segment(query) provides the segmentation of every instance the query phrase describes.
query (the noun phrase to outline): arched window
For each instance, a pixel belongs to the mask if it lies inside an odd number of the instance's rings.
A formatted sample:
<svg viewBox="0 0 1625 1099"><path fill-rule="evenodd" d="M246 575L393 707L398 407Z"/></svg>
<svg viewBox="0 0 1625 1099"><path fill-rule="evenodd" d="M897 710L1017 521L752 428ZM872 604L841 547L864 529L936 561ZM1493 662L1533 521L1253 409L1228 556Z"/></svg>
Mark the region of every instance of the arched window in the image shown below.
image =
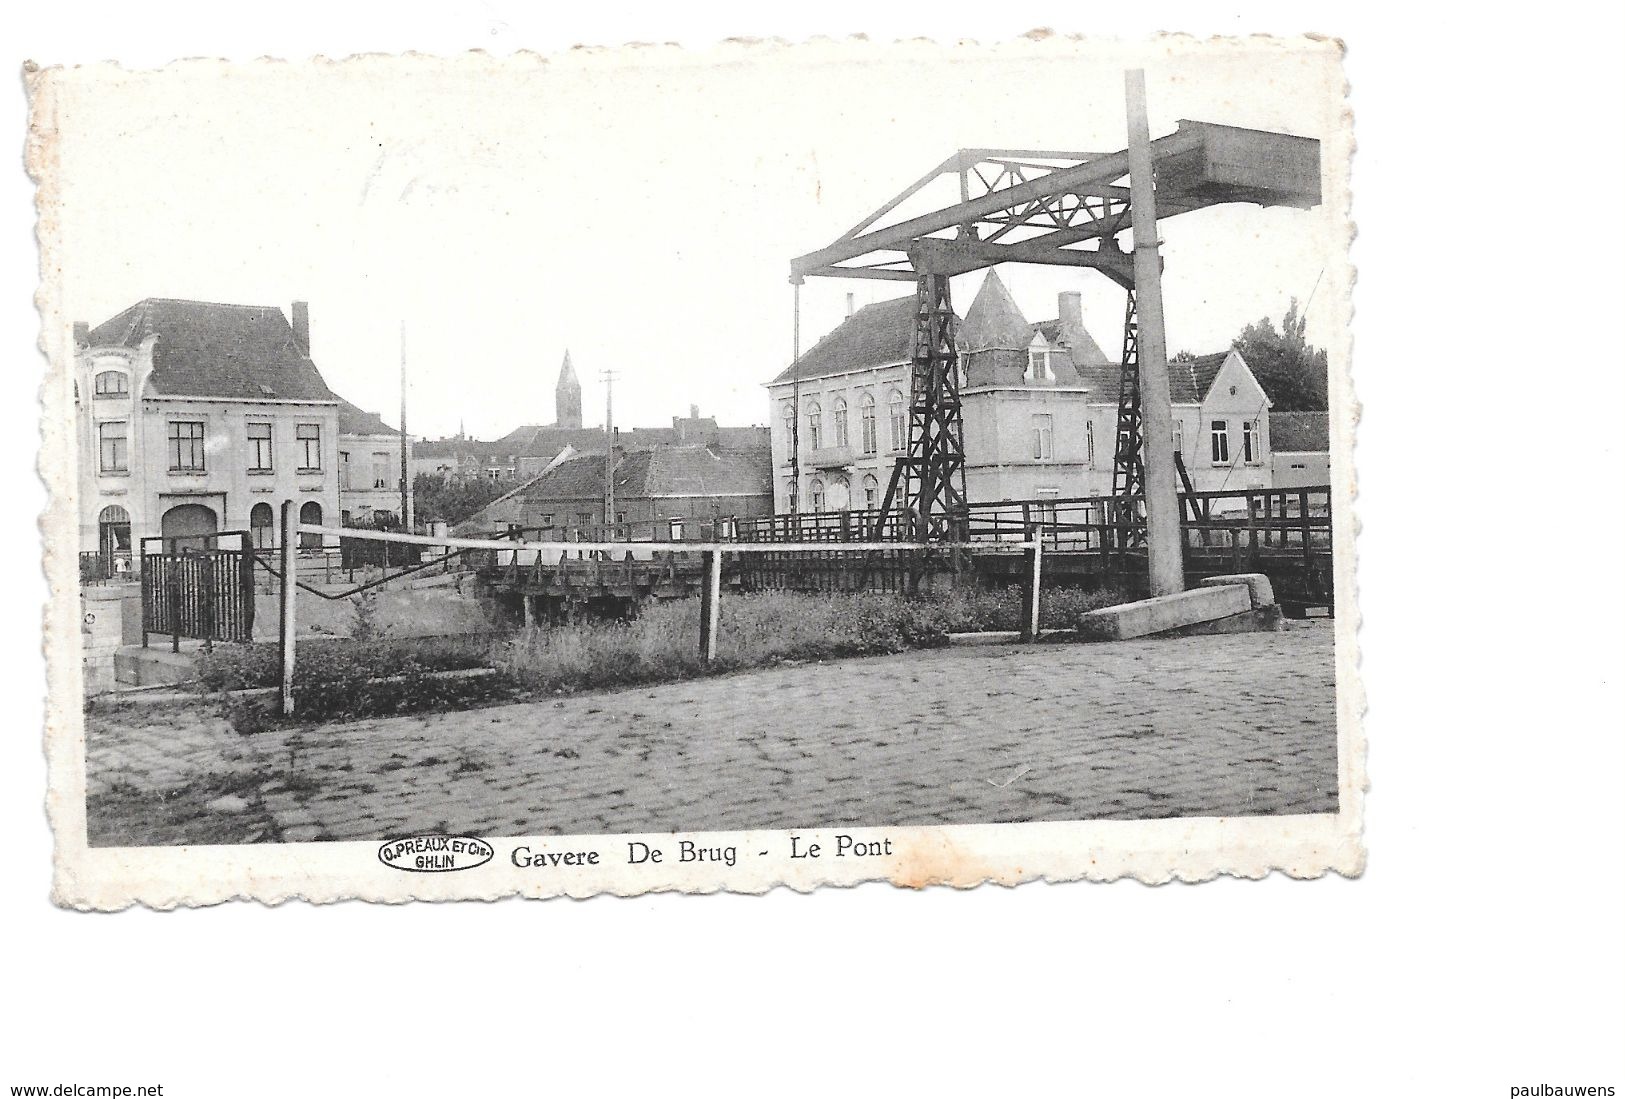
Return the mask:
<svg viewBox="0 0 1625 1099"><path fill-rule="evenodd" d="M820 403L816 401L812 401L807 404L808 436L809 446L813 449L819 449L822 445L822 409Z"/></svg>
<svg viewBox="0 0 1625 1099"><path fill-rule="evenodd" d="M321 525L323 513L319 502L313 500L305 502L301 507L299 513L299 524L304 525ZM301 532L299 541L301 549L318 549L322 547L322 536L318 534L306 533Z"/></svg>
<svg viewBox="0 0 1625 1099"><path fill-rule="evenodd" d="M865 475L862 482L865 510L873 511L879 508L879 491L877 478L872 475Z"/></svg>
<svg viewBox="0 0 1625 1099"><path fill-rule="evenodd" d="M849 479L844 476L838 476L831 481L827 493L827 505L831 511L845 511L851 508L851 489Z"/></svg>
<svg viewBox="0 0 1625 1099"><path fill-rule="evenodd" d="M834 431L834 446L841 448L849 446L848 422L847 415L848 406L845 399L838 397L835 401L833 407Z"/></svg>
<svg viewBox="0 0 1625 1099"><path fill-rule="evenodd" d="M814 478L809 485L809 493L812 512L824 511L825 497L825 489L824 482L818 478Z"/></svg>
<svg viewBox="0 0 1625 1099"><path fill-rule="evenodd" d="M784 427L784 446L787 453L791 451L796 433L795 417L796 415L794 401L784 401L782 407L782 415Z"/></svg>
<svg viewBox="0 0 1625 1099"><path fill-rule="evenodd" d="M861 427L860 431L861 451L864 455L874 455L877 450L876 402L873 394L866 391L860 401L860 415Z"/></svg>
<svg viewBox="0 0 1625 1099"><path fill-rule="evenodd" d="M118 554L128 555L131 549L131 527L129 514L123 506L114 504L104 507L98 517L99 550L104 557L111 557Z"/></svg>
<svg viewBox="0 0 1625 1099"><path fill-rule="evenodd" d="M251 508L249 522L253 545L257 548L272 548L275 544L273 512L270 504L261 501Z"/></svg>
<svg viewBox="0 0 1625 1099"><path fill-rule="evenodd" d="M105 370L96 374L94 380L94 393L96 397L119 397L128 395L128 378L125 373L115 370Z"/></svg>
<svg viewBox="0 0 1625 1099"><path fill-rule="evenodd" d="M788 512L793 513L798 512L798 487L796 479L793 478L786 481L786 494L787 508Z"/></svg>
<svg viewBox="0 0 1625 1099"><path fill-rule="evenodd" d="M900 391L894 389L888 398L889 406L889 443L892 451L904 451L908 443L907 434L908 426L904 398Z"/></svg>

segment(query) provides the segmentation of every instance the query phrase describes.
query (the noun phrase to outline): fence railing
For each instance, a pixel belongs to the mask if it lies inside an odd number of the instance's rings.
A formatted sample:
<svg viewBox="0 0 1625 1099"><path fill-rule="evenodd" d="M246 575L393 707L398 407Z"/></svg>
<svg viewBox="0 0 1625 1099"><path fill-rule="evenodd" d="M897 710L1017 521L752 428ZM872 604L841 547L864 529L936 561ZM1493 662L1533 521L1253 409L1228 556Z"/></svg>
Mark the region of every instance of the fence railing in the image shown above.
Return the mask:
<svg viewBox="0 0 1625 1099"><path fill-rule="evenodd" d="M699 639L700 656L707 664L716 660L723 585L723 557L815 552L872 554L935 553L968 548L968 543L930 544L880 541L747 543L735 541L697 542L676 541L620 542L530 541L519 538L492 539L457 537L440 538L389 532L359 532L291 523L291 504L284 504L284 533L280 559L283 576L297 569L294 541L297 535L357 537L380 542L459 551L464 555L481 551L508 556L516 569L523 555L531 555L532 564L550 555L584 552L618 554L700 554L704 564ZM1022 635L1029 638L1037 636L1041 594L1043 547L1037 540L1006 543L1003 548L1025 554ZM297 584L281 585L282 713L294 713L293 674L295 668Z"/></svg>
<svg viewBox="0 0 1625 1099"><path fill-rule="evenodd" d="M133 554L129 551L88 551L79 554L79 578L81 584L97 584L109 581L134 578Z"/></svg>
<svg viewBox="0 0 1625 1099"><path fill-rule="evenodd" d="M202 639L209 647L216 641L251 641L255 611L253 585L254 552L248 531L234 531L176 539L157 537L141 539L140 570L142 604L142 644L147 645L151 634L169 635L172 651L178 651L181 638Z"/></svg>

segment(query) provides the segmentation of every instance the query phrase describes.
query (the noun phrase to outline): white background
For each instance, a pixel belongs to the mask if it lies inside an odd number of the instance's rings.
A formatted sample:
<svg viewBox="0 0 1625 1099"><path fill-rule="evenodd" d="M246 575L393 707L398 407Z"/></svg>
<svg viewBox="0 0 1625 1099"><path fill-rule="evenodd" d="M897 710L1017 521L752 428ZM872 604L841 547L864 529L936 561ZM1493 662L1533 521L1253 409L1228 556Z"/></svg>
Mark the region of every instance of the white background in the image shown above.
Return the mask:
<svg viewBox="0 0 1625 1099"><path fill-rule="evenodd" d="M1547 3L1514 19L1453 6L1449 15L1410 5L1403 21L1300 3L1159 6L1156 14L1069 4L1070 29L1133 35L1160 28L1222 33L1322 31L1345 37L1357 128L1355 386L1365 408L1358 451L1363 672L1369 697L1369 868L1362 879L901 892L883 884L819 894L374 908L230 905L203 911L84 916L50 906L37 613L47 594L37 565L36 384L32 190L18 167L3 178L4 466L7 726L0 769L0 851L5 897L0 1083L165 1083L172 1096L404 1094L548 1094L595 1084L604 1091L899 1092L1318 1095L1508 1095L1514 1085L1625 1084L1625 714L1622 710L1622 352L1622 16L1614 6ZM1060 7L1002 4L743 6L702 16L684 6L601 5L566 16L523 5L253 5L60 5L7 15L12 60L162 62L172 57L514 48L823 33L996 39L1057 20ZM6 95L14 150L21 148L24 98L18 81Z"/></svg>

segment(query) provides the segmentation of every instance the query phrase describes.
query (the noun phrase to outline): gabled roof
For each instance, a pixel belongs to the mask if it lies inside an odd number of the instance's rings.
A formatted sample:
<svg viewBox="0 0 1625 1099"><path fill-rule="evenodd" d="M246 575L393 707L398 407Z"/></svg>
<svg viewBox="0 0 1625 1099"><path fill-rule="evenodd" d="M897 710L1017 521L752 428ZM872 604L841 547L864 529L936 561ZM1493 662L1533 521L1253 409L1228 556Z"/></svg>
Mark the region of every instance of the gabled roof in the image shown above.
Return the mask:
<svg viewBox="0 0 1625 1099"><path fill-rule="evenodd" d="M494 455L504 458L510 455L517 457L553 457L569 446L579 450L604 449L605 434L602 428L572 428L533 424L521 426L497 439L489 441L468 440L464 445L466 452L483 457Z"/></svg>
<svg viewBox="0 0 1625 1099"><path fill-rule="evenodd" d="M1303 412L1272 412L1269 418L1270 448L1275 452L1329 452L1329 413L1322 411Z"/></svg>
<svg viewBox="0 0 1625 1099"><path fill-rule="evenodd" d="M91 331L89 345L137 348L150 336L158 337L153 348L154 369L148 381L149 392L164 395L253 400L267 399L337 401L312 361L295 343L292 327L279 307L234 305L148 297Z"/></svg>
<svg viewBox="0 0 1625 1099"><path fill-rule="evenodd" d="M1190 404L1202 403L1230 353L1228 350L1197 357L1193 360L1169 362L1170 391L1173 403Z"/></svg>
<svg viewBox="0 0 1625 1099"><path fill-rule="evenodd" d="M776 384L825 377L846 372L906 362L911 359L915 319L915 295L865 305L826 335L768 384Z"/></svg>
<svg viewBox="0 0 1625 1099"><path fill-rule="evenodd" d="M472 452L472 447L467 439L450 439L424 440L413 444L413 458L429 458L458 456Z"/></svg>
<svg viewBox="0 0 1625 1099"><path fill-rule="evenodd" d="M1053 346L1058 343L1064 343L1074 364L1080 367L1104 364L1110 361L1090 332L1081 326L1070 332L1066 331L1060 318L1036 323L1035 329L1044 336L1045 342Z"/></svg>
<svg viewBox="0 0 1625 1099"><path fill-rule="evenodd" d="M773 490L770 450L762 448L739 450L686 445L659 447L650 452L644 488L648 496L702 496L771 495Z"/></svg>
<svg viewBox="0 0 1625 1099"><path fill-rule="evenodd" d="M627 500L682 496L772 496L770 451L765 448L739 449L664 445L619 453L614 468L616 497ZM508 522L541 527L544 516L554 515L554 525L570 525L575 517L558 515L560 508L597 503L603 496L605 455L602 451L568 458L551 469L524 483L459 525L463 529L490 529Z"/></svg>
<svg viewBox="0 0 1625 1099"><path fill-rule="evenodd" d="M964 349L971 352L993 348L1020 350L1027 348L1033 339L1034 328L1026 319L995 270L990 268L960 327L960 336ZM1045 333L1046 342L1055 343L1055 336Z"/></svg>
<svg viewBox="0 0 1625 1099"><path fill-rule="evenodd" d="M338 427L340 434L353 435L398 435L399 431L385 423L377 413L365 411L340 397Z"/></svg>

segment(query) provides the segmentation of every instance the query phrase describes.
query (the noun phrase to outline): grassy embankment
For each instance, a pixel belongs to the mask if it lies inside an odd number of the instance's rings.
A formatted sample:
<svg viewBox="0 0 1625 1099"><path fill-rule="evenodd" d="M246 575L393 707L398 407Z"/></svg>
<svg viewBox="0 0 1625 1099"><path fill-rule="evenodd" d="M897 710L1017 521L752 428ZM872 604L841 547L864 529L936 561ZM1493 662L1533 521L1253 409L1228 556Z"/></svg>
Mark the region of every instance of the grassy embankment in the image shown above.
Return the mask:
<svg viewBox="0 0 1625 1099"><path fill-rule="evenodd" d="M888 653L946 645L950 633L1018 628L1019 592L957 592L928 596L774 592L726 597L723 603L716 661L707 669L698 655L699 606L696 599L655 604L632 620L582 622L496 638L393 640L361 620L354 640L310 641L299 646L295 674L296 706L301 720L325 720L466 707L553 693L615 688L791 662ZM208 693L277 685L281 668L275 644L220 646L200 659L198 687ZM1074 628L1083 612L1122 600L1115 592L1047 591L1040 609L1044 629ZM239 729L271 719L257 706L228 702ZM441 677L433 672L491 668L493 674L463 678Z"/></svg>

